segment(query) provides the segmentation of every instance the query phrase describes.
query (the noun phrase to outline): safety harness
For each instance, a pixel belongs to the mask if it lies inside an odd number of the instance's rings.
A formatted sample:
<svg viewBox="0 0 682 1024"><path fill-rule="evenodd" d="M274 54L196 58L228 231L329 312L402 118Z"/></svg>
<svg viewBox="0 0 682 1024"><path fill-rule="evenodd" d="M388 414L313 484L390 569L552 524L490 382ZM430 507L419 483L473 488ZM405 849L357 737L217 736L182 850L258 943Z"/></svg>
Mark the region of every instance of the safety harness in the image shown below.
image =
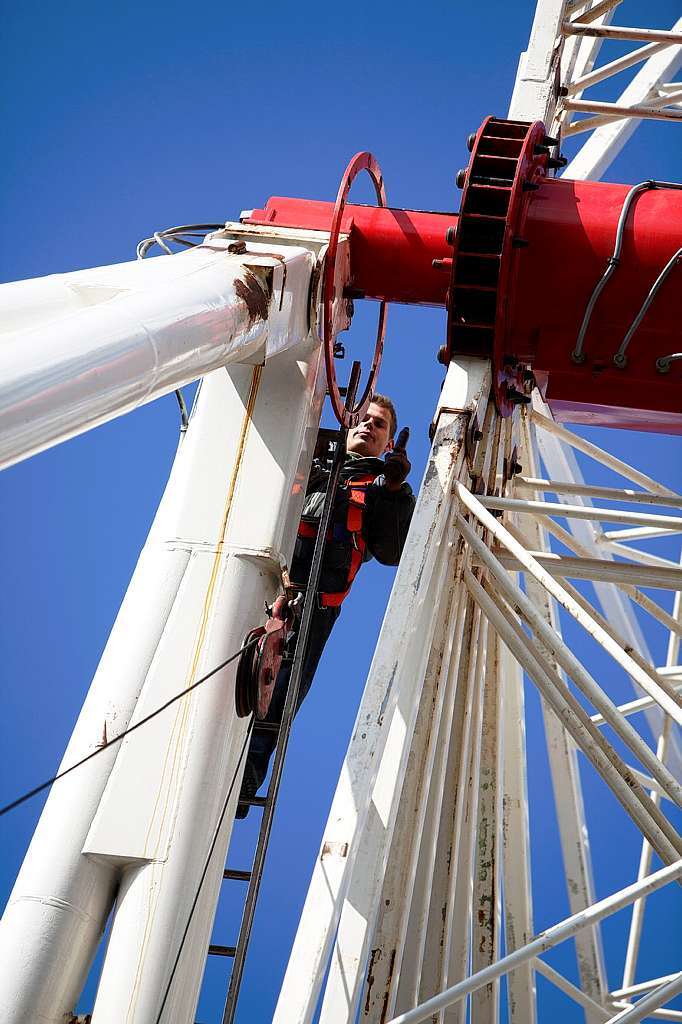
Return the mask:
<svg viewBox="0 0 682 1024"><path fill-rule="evenodd" d="M320 602L323 607L339 607L347 595L364 559L366 543L362 535L367 492L368 488L375 478L375 474L363 474L341 485L347 491L348 499L346 522L334 524L327 532L327 541L344 542L350 539L351 549L351 558L345 590L336 592L320 592ZM317 536L319 520L312 517L302 517L298 530L298 537L313 539Z"/></svg>

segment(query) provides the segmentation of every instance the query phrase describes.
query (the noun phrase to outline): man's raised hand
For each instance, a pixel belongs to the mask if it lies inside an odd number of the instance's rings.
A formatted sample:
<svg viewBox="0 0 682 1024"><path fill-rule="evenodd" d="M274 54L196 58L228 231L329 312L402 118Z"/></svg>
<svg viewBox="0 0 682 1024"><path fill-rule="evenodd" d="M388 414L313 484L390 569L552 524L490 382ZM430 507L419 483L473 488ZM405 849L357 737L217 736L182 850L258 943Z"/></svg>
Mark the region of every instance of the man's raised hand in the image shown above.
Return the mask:
<svg viewBox="0 0 682 1024"><path fill-rule="evenodd" d="M387 488L392 491L399 490L412 468L406 453L406 448L409 437L409 428L405 427L399 432L393 449L386 454L384 473Z"/></svg>

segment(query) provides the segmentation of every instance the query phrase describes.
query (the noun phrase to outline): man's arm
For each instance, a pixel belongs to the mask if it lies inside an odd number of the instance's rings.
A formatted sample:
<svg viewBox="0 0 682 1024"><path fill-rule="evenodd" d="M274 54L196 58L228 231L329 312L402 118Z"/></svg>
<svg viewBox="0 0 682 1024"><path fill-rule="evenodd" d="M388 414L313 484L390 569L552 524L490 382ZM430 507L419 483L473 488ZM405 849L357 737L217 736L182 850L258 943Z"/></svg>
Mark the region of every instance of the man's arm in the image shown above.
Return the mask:
<svg viewBox="0 0 682 1024"><path fill-rule="evenodd" d="M370 553L381 563L387 565L398 565L407 535L416 500L408 483L402 483L397 490L390 490L384 475L377 477L368 489L363 534Z"/></svg>

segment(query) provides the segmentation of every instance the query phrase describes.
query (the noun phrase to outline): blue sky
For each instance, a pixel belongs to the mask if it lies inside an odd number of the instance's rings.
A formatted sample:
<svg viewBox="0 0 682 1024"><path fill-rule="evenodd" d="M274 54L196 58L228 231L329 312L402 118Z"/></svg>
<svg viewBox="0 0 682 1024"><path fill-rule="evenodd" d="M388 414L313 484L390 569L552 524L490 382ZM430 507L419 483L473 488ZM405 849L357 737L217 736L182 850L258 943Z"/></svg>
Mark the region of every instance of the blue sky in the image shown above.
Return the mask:
<svg viewBox="0 0 682 1024"><path fill-rule="evenodd" d="M475 4L433 2L420 6L382 2L338 7L311 3L242 5L124 2L114 6L65 0L57 5L17 4L6 14L1 66L5 151L0 171L1 281L132 259L137 240L171 224L237 219L240 209L262 205L271 194L332 199L349 156L366 147L380 160L391 205L456 210L455 171L466 163L465 137L490 113L504 115L535 7L529 0ZM0 625L4 705L0 729L0 802L51 774L58 764L162 493L177 442L178 413L171 396L1 474L3 597ZM271 1013L392 580L391 569L367 566L347 604L294 732L238 1017L239 1021L268 1020ZM381 389L395 397L401 425L410 425L415 490L428 452L427 428L443 372L434 357L445 336L442 311L391 308ZM528 696L536 927L543 928L567 913L537 700L532 690ZM603 799L589 817L598 894L605 895L634 878L638 854L636 834L587 770L586 792ZM650 176L679 180L682 137L676 127L645 124L608 173L609 181L635 182ZM589 431L588 435L675 488L682 486L678 441L668 437ZM39 798L0 822L0 889L6 899L41 808ZM652 900L657 956L643 963L640 976L662 974L679 962L680 938L668 893ZM225 963L210 966L197 1020L216 1021L225 990ZM346 349L366 355L377 309L361 305ZM571 1003L541 982L541 1011L569 1023L582 1017ZM679 11L676 0L650 0L647 23L669 28ZM626 917L621 915L604 926L610 965L625 943ZM228 899L219 914L214 941L232 943L239 923ZM255 814L238 831L231 866L244 867ZM575 979L574 957L568 946L551 961ZM625 2L621 22L635 25L644 5ZM662 634L648 630L659 662L664 655ZM661 541L656 550L677 558L673 545ZM80 1009L92 1006L89 988ZM359 184L357 199L371 198ZM596 658L605 676L612 668Z"/></svg>

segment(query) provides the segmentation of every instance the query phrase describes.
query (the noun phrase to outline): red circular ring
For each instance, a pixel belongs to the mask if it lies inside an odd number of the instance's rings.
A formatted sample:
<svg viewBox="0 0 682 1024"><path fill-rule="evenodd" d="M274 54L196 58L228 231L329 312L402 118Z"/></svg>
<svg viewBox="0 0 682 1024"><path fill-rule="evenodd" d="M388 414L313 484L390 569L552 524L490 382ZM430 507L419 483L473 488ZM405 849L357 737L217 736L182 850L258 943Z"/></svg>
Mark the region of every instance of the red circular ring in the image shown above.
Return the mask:
<svg viewBox="0 0 682 1024"><path fill-rule="evenodd" d="M382 172L376 160L369 152L364 151L356 154L345 169L339 188L334 209L325 263L323 282L323 341L328 390L335 416L340 424L348 428L355 426L370 403L382 356L386 327L386 302L381 300L376 342L372 365L367 384L361 398L351 409L346 409L337 384L334 361L334 345L332 307L335 296L334 281L336 259L341 223L348 193L357 174L363 170L368 172L374 185L379 206L386 207L386 198Z"/></svg>

